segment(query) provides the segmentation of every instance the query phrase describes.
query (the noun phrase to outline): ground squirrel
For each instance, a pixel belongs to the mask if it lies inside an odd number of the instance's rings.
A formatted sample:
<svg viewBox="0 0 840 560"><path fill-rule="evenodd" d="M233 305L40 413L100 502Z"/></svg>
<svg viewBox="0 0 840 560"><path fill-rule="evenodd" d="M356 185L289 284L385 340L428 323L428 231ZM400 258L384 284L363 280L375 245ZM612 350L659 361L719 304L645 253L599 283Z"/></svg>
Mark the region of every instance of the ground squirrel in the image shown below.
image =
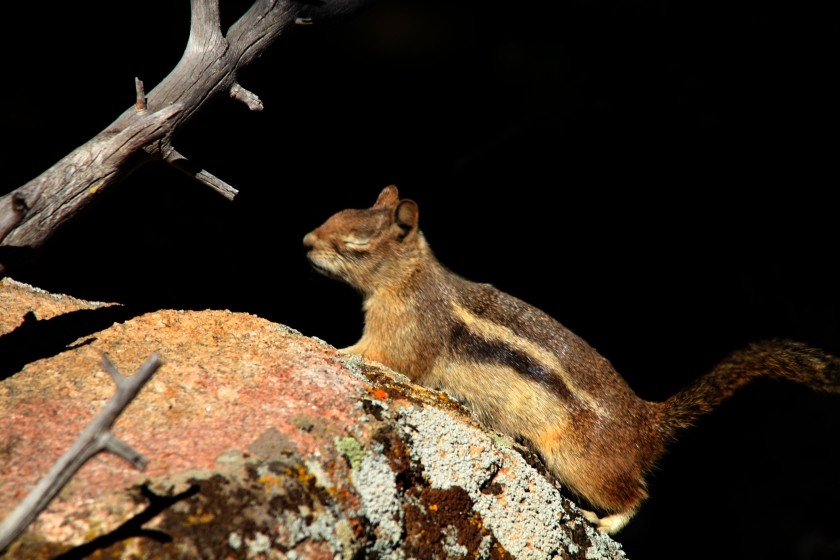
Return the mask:
<svg viewBox="0 0 840 560"><path fill-rule="evenodd" d="M613 534L626 525L647 495L645 477L678 431L685 428L752 379L761 376L789 379L822 391L840 393L840 358L789 339L758 342L731 354L695 383L661 403L640 399L608 361L589 344L542 311L487 284L471 282L450 271L436 259L418 226L418 206L414 201L399 198L396 186L385 187L371 208L341 210L303 238L309 260L319 272L354 286L364 297L365 324L361 340L344 350L382 363L410 377L416 383L443 390L465 404L483 424L532 445L558 480L605 515L587 514L603 530Z"/></svg>

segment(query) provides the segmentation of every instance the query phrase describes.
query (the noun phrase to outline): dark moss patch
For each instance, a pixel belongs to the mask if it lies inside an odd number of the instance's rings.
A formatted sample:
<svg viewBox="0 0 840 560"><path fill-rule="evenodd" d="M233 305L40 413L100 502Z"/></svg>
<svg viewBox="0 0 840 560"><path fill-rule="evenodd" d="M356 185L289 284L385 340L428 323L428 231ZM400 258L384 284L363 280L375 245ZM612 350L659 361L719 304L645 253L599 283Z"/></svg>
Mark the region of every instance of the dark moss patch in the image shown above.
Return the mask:
<svg viewBox="0 0 840 560"><path fill-rule="evenodd" d="M486 495L498 495L502 493L503 489L502 485L496 482L492 482L480 488L481 492Z"/></svg>
<svg viewBox="0 0 840 560"><path fill-rule="evenodd" d="M451 556L452 546L466 552L464 558L475 558L480 556L495 559L507 559L512 558L491 532L484 526L482 518L473 508L474 504L466 491L458 486L447 489L426 488L413 488L407 494L415 499L410 500L405 512L406 537L403 549L407 555L422 559L429 558L443 558Z"/></svg>
<svg viewBox="0 0 840 560"><path fill-rule="evenodd" d="M395 475L398 490L404 495L404 540L399 547L405 555L419 560L452 557L452 546L466 552L465 558L478 558L506 559L511 557L489 529L485 528L481 516L474 509L474 505L468 493L463 488L432 489L423 476L422 466L411 458L409 448L402 434L389 427L383 427L374 434L373 440L382 446L382 451Z"/></svg>
<svg viewBox="0 0 840 560"><path fill-rule="evenodd" d="M190 480L200 489L195 495L178 506L165 511L160 526L173 539L168 543L149 547L149 554L153 557L167 558L186 557L213 558L254 558L254 543L285 553L302 542L324 542L323 530L310 531L310 527L326 514L330 520L343 517L341 507L325 489L316 484L315 478L298 459L288 458L273 460L267 463L248 461L244 480L217 474L205 480ZM301 521L292 528L277 523L286 514ZM346 548L341 543L329 543L325 546ZM366 531L362 528L355 532L355 536L364 536Z"/></svg>
<svg viewBox="0 0 840 560"><path fill-rule="evenodd" d="M234 558L244 558L244 551L233 550L229 545L228 536L233 532L245 535L252 535L265 529L262 525L242 512L246 507L262 501L262 497L250 488L235 483L220 475L215 475L206 480L192 480L199 488L198 494L184 503L183 507L165 513L160 527L174 538L172 542L158 547L150 547L149 553L166 558L181 553L193 553L200 557L222 557L229 555Z"/></svg>
<svg viewBox="0 0 840 560"><path fill-rule="evenodd" d="M405 442L391 426L385 426L374 433L373 440L381 445L383 449L382 453L388 460L391 468L395 474L396 484L401 491L414 487L427 485L423 476L423 470L421 465L411 459L409 449Z"/></svg>
<svg viewBox="0 0 840 560"><path fill-rule="evenodd" d="M370 399L361 399L364 412L374 417L378 421L383 421L383 410L382 405Z"/></svg>
<svg viewBox="0 0 840 560"><path fill-rule="evenodd" d="M569 535L572 542L578 546L582 550L586 550L591 542L589 538L586 533L585 528L582 524L576 524L571 530Z"/></svg>

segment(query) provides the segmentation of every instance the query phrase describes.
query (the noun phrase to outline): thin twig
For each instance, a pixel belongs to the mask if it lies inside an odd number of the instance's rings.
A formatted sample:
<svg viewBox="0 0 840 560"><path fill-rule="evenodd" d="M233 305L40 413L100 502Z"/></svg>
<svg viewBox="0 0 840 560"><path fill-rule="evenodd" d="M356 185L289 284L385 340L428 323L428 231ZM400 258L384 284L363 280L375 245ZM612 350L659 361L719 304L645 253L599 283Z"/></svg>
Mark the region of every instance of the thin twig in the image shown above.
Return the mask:
<svg viewBox="0 0 840 560"><path fill-rule="evenodd" d="M239 191L224 181L217 177L198 165L193 163L172 147L169 146L164 157L165 161L184 173L195 179L214 190L229 200L233 200Z"/></svg>

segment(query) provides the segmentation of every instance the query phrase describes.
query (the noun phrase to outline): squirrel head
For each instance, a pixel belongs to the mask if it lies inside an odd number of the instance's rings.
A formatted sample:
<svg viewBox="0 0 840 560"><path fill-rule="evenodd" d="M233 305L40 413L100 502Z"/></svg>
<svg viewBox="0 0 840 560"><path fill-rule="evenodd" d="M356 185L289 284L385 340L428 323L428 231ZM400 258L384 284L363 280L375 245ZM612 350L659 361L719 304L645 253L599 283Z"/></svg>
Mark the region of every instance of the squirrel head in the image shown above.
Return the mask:
<svg viewBox="0 0 840 560"><path fill-rule="evenodd" d="M388 285L397 285L413 268L412 263L421 254L420 247L425 246L418 224L419 212L417 204L410 199L400 199L397 187L390 184L382 190L372 207L365 209L351 209L341 210L329 218L320 226L305 236L303 242L308 251L307 256L316 270L330 277L346 282L364 294L368 294Z"/></svg>

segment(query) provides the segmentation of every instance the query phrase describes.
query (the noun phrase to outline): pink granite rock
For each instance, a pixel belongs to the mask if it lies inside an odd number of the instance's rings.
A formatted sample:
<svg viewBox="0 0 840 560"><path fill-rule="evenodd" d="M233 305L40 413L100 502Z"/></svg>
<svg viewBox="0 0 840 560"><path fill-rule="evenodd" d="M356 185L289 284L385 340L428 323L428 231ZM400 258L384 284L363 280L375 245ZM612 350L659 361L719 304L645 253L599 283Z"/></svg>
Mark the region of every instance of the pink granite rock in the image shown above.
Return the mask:
<svg viewBox="0 0 840 560"><path fill-rule="evenodd" d="M114 384L100 364L103 351L124 375L130 375L155 352L165 363L116 422L113 432L150 460L144 473L114 455L101 453L88 462L6 553L9 558L48 558L67 552L75 557L136 558L624 558L620 545L596 531L578 515L576 508L540 473L538 461L506 440L481 429L446 395L416 386L380 364L340 356L331 345L252 315L222 311L191 312L163 310L137 315L120 305L90 302L50 294L6 278L0 285L0 516L8 515L99 412L114 392Z"/></svg>

